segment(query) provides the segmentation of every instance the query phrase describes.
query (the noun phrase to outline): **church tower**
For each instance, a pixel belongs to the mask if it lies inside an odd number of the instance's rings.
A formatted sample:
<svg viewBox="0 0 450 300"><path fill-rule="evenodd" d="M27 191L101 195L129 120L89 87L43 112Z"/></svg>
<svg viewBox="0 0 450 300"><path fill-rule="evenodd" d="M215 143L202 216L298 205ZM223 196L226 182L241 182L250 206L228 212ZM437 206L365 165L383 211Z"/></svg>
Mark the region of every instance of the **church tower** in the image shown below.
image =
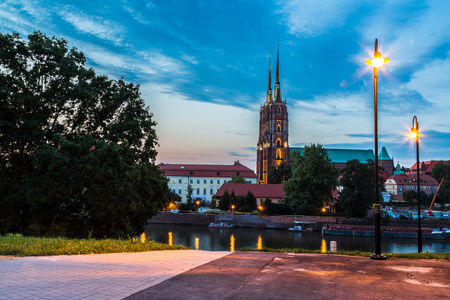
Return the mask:
<svg viewBox="0 0 450 300"><path fill-rule="evenodd" d="M268 86L265 104L261 106L260 115L259 137L257 145L257 174L259 183L264 184L268 184L268 174L271 167L279 165L283 161L289 162L288 129L288 114L286 101L282 101L280 85L279 64L279 50L277 44L277 55L276 76L275 80L274 93L272 93L271 60L269 56L269 65Z"/></svg>

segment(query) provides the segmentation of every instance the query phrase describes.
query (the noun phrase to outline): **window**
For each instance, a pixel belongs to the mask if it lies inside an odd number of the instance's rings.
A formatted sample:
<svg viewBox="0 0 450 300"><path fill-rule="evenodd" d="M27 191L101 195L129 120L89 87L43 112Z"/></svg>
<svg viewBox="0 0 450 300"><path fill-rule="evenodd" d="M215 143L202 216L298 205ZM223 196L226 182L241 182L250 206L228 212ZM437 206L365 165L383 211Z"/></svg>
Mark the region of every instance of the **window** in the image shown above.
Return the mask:
<svg viewBox="0 0 450 300"><path fill-rule="evenodd" d="M173 183L176 183L176 179L173 179Z"/></svg>
<svg viewBox="0 0 450 300"><path fill-rule="evenodd" d="M224 183L227 183L227 180L224 180Z"/></svg>
<svg viewBox="0 0 450 300"><path fill-rule="evenodd" d="M276 131L279 132L281 132L281 125L279 124L278 123Z"/></svg>
<svg viewBox="0 0 450 300"><path fill-rule="evenodd" d="M213 184L213 179L211 179L210 182L210 184Z"/></svg>
<svg viewBox="0 0 450 300"><path fill-rule="evenodd" d="M207 182L207 180L205 178L203 182L204 182L205 185Z"/></svg>
<svg viewBox="0 0 450 300"><path fill-rule="evenodd" d="M281 151L278 149L276 152L276 159L281 159Z"/></svg>
<svg viewBox="0 0 450 300"><path fill-rule="evenodd" d="M203 194L206 195L206 188L203 189Z"/></svg>
<svg viewBox="0 0 450 300"><path fill-rule="evenodd" d="M277 147L281 147L281 140L279 139L277 139L276 144Z"/></svg>
<svg viewBox="0 0 450 300"><path fill-rule="evenodd" d="M278 114L281 114L281 107L278 107Z"/></svg>
<svg viewBox="0 0 450 300"><path fill-rule="evenodd" d="M217 184L220 184L220 180L217 180Z"/></svg>
<svg viewBox="0 0 450 300"><path fill-rule="evenodd" d="M179 188L178 190L178 194L181 195L182 191L183 190Z"/></svg>
<svg viewBox="0 0 450 300"><path fill-rule="evenodd" d="M198 187L196 190L197 195L201 194L200 193L200 189Z"/></svg>
<svg viewBox="0 0 450 300"><path fill-rule="evenodd" d="M193 184L193 179L190 179L190 184Z"/></svg>
<svg viewBox="0 0 450 300"><path fill-rule="evenodd" d="M179 179L179 181L177 181L181 184L182 183L182 179Z"/></svg>
<svg viewBox="0 0 450 300"><path fill-rule="evenodd" d="M197 184L200 184L200 179L197 179Z"/></svg>
<svg viewBox="0 0 450 300"><path fill-rule="evenodd" d="M213 188L210 188L210 195L213 195Z"/></svg>

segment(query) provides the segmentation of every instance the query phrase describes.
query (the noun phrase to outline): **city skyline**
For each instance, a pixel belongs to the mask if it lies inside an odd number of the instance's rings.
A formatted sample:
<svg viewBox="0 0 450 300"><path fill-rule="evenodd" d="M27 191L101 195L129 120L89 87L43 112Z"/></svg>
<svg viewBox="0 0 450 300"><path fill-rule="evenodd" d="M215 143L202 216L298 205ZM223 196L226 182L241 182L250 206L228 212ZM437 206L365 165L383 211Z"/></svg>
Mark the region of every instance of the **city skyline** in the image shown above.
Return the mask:
<svg viewBox="0 0 450 300"><path fill-rule="evenodd" d="M69 47L75 47L86 55L87 66L112 78L140 84L142 97L154 115L159 142L157 163L199 163L232 164L236 159L255 171L260 108L265 102L270 51L274 70L278 43L280 54L281 95L287 102L289 117L289 146L297 147L319 142L328 148L373 149L373 69L364 62L373 56L375 38L378 38L381 54L391 60L380 70L378 79L379 111L379 149L386 147L395 164L409 167L415 163L415 147L405 136L410 129L413 116L417 116L421 133L420 160L448 160L450 147L450 101L446 100L450 92L450 21L447 17L450 1L381 1L377 3L362 1L239 1L154 1L146 3L135 1L119 1L115 3L103 1L66 1L7 1L0 5L0 30L3 34L17 32L23 37L37 30L48 35L66 39Z"/></svg>

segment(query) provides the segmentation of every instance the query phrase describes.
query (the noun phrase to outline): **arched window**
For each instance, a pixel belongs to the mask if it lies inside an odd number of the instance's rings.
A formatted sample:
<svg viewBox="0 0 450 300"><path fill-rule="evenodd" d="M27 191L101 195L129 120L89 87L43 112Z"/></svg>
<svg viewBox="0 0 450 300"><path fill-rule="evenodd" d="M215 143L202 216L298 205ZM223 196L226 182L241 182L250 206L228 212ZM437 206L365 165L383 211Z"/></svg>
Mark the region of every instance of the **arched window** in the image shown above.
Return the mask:
<svg viewBox="0 0 450 300"><path fill-rule="evenodd" d="M277 132L281 132L281 125L279 124L277 124Z"/></svg>
<svg viewBox="0 0 450 300"><path fill-rule="evenodd" d="M281 147L281 140L279 139L277 139L276 144L277 147Z"/></svg>
<svg viewBox="0 0 450 300"><path fill-rule="evenodd" d="M281 151L278 149L276 152L276 159L281 159Z"/></svg>
<svg viewBox="0 0 450 300"><path fill-rule="evenodd" d="M281 107L278 107L278 114L281 114Z"/></svg>

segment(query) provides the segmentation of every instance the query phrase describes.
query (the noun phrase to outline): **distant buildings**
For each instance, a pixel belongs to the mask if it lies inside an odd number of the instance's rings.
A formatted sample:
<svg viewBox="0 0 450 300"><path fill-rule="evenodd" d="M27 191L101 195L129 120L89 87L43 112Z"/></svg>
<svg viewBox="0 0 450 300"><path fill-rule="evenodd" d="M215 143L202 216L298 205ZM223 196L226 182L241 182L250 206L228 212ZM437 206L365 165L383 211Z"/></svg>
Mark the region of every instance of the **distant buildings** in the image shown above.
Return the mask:
<svg viewBox="0 0 450 300"><path fill-rule="evenodd" d="M404 174L399 174L393 175L387 179L384 185L387 193L391 195L397 195L401 196L404 192L409 190L413 190L417 192L417 174ZM428 195L436 193L439 185L438 181L430 176L425 174L420 174L420 189ZM400 197L395 197L396 200Z"/></svg>
<svg viewBox="0 0 450 300"><path fill-rule="evenodd" d="M170 190L178 194L182 197L182 201L186 202L187 188L189 183L193 189L192 198L194 199L201 199L201 201L210 202L214 194L219 190L222 185L230 180L232 176L240 176L252 183L257 183L257 177L254 171L247 167L237 161L230 165L196 164L166 164L162 163L158 165L161 170L163 175L169 179L168 185Z"/></svg>
<svg viewBox="0 0 450 300"><path fill-rule="evenodd" d="M450 164L450 161L448 160L442 161L444 160L429 160L431 161L419 162L419 172L422 173L429 175L432 173L432 169L436 164L441 163L446 164ZM415 163L409 170L407 173L410 174L416 173L417 171L417 163Z"/></svg>

